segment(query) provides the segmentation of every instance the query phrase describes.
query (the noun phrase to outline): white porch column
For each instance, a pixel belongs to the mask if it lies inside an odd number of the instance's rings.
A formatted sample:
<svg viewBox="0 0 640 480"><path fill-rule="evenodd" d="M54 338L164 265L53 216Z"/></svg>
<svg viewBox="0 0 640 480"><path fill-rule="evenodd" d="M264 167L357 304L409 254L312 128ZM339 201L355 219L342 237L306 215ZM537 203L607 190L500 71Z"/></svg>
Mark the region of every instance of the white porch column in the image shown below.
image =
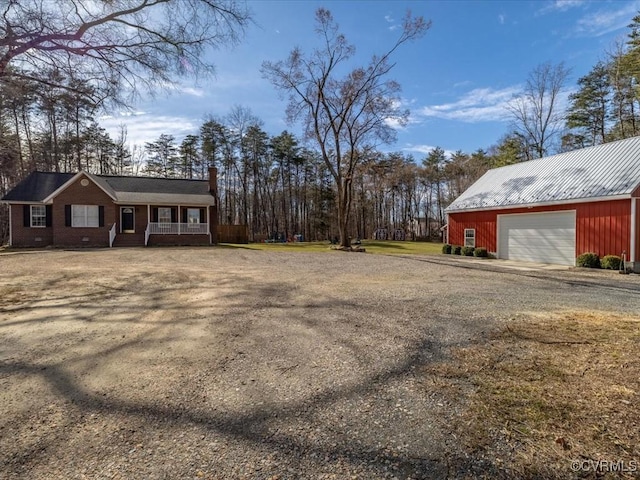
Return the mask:
<svg viewBox="0 0 640 480"><path fill-rule="evenodd" d="M147 228L151 222L151 211L149 203L147 206Z"/></svg>
<svg viewBox="0 0 640 480"><path fill-rule="evenodd" d="M178 212L177 216L178 226L178 235L182 234L181 233L181 217L182 219L181 212L181 207L182 206L178 205Z"/></svg>

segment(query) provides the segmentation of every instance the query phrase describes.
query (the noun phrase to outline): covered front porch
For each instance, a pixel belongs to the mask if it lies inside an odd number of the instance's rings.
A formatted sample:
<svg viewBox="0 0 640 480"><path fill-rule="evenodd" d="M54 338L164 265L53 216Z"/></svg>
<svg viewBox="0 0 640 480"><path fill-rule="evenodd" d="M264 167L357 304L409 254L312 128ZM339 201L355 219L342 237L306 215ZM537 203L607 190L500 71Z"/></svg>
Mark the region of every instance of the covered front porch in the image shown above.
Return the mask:
<svg viewBox="0 0 640 480"><path fill-rule="evenodd" d="M109 246L188 245L208 245L213 243L213 237L211 233L212 217L214 210L210 205L148 205L120 205L117 220L110 229L109 238Z"/></svg>

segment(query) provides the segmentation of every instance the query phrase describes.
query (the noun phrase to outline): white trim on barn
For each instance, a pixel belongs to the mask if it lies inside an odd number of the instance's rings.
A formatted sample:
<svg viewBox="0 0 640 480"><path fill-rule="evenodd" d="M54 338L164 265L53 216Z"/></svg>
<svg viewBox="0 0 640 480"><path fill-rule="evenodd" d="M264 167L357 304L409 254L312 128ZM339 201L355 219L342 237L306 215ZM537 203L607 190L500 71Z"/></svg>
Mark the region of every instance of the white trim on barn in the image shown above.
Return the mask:
<svg viewBox="0 0 640 480"><path fill-rule="evenodd" d="M630 253L629 257L631 261L630 267L634 270L635 264L637 247L636 242L638 225L637 224L637 214L638 210L637 208L638 198L632 198L631 203L631 214Z"/></svg>
<svg viewBox="0 0 640 480"><path fill-rule="evenodd" d="M576 210L568 211L541 212L517 214L505 214L497 216L497 258L575 266L576 238Z"/></svg>
<svg viewBox="0 0 640 480"><path fill-rule="evenodd" d="M623 195L619 195L607 197L601 197L555 201L510 205L499 207L500 210L515 209L539 207L549 206L572 205L579 203L599 202L619 200L625 200L631 198L629 193ZM496 207L478 207L480 208L475 208L452 210L447 209L447 213L459 213L476 212L496 210Z"/></svg>
<svg viewBox="0 0 640 480"><path fill-rule="evenodd" d="M12 209L11 211L12 206L13 205L9 204L9 212L8 210L9 216L9 246L12 246Z"/></svg>

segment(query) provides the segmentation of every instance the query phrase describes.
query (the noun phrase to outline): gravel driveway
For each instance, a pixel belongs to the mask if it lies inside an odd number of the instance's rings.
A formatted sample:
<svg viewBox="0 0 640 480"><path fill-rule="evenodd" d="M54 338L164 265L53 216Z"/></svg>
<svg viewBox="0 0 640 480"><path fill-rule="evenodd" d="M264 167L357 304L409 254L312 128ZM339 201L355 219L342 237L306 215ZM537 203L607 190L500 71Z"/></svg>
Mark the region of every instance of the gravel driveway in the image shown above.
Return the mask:
<svg viewBox="0 0 640 480"><path fill-rule="evenodd" d="M499 474L490 459L466 457L447 425L461 407L459 399L445 397L421 371L425 363L446 360L449 347L481 342L506 322L531 312L585 309L640 313L640 283L636 277L568 272L522 274L489 267L467 267L440 257L401 257L335 252L314 254L263 252L239 248L148 248L23 253L0 255L0 478L121 478L125 479L244 478L449 478Z"/></svg>

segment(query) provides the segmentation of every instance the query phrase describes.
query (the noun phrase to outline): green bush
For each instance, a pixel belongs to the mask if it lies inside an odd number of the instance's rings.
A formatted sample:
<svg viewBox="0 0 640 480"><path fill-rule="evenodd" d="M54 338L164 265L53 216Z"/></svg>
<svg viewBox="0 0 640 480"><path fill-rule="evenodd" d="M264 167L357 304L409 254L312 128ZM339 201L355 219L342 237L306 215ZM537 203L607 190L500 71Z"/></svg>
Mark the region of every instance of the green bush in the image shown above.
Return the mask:
<svg viewBox="0 0 640 480"><path fill-rule="evenodd" d="M473 254L474 254L475 257L484 258L488 258L488 252L486 248L479 247L475 249Z"/></svg>
<svg viewBox="0 0 640 480"><path fill-rule="evenodd" d="M619 270L621 265L622 260L620 256L614 255L605 255L601 260L601 267L605 269Z"/></svg>
<svg viewBox="0 0 640 480"><path fill-rule="evenodd" d="M454 255L461 255L462 246L452 246L452 251Z"/></svg>
<svg viewBox="0 0 640 480"><path fill-rule="evenodd" d="M442 253L445 254L451 254L452 252L452 246L449 244L444 244L442 248Z"/></svg>
<svg viewBox="0 0 640 480"><path fill-rule="evenodd" d="M462 255L467 256L473 256L474 252L474 247L466 246L464 246L461 251Z"/></svg>
<svg viewBox="0 0 640 480"><path fill-rule="evenodd" d="M593 268L600 268L600 260L597 254L592 252L588 252L582 254L578 256L576 260L576 264L578 267Z"/></svg>

